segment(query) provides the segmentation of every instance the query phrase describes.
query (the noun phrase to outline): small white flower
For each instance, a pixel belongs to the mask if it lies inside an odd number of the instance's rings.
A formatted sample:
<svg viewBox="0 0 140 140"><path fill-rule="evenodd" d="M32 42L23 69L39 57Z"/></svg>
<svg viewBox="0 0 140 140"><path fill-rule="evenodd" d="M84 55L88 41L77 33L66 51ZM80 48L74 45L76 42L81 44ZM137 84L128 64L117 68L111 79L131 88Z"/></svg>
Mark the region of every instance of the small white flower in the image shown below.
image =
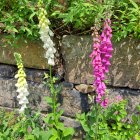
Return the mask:
<svg viewBox="0 0 140 140"><path fill-rule="evenodd" d="M16 80L19 76L17 73L15 76Z"/></svg>
<svg viewBox="0 0 140 140"><path fill-rule="evenodd" d="M54 53L50 53L46 52L44 57L48 59L50 58L54 59Z"/></svg>
<svg viewBox="0 0 140 140"><path fill-rule="evenodd" d="M54 66L55 64L54 59L50 58L48 58L48 64Z"/></svg>
<svg viewBox="0 0 140 140"><path fill-rule="evenodd" d="M49 34L50 36L54 36L54 33L50 30L49 29Z"/></svg>
<svg viewBox="0 0 140 140"><path fill-rule="evenodd" d="M23 97L19 100L19 104L23 105L24 104L28 104L29 103L27 98L24 96L20 96Z"/></svg>
<svg viewBox="0 0 140 140"><path fill-rule="evenodd" d="M19 110L20 113L24 113L24 111L27 107L25 103L24 106L23 104Z"/></svg>
<svg viewBox="0 0 140 140"><path fill-rule="evenodd" d="M43 47L46 51L49 47L49 44L45 43L43 46Z"/></svg>

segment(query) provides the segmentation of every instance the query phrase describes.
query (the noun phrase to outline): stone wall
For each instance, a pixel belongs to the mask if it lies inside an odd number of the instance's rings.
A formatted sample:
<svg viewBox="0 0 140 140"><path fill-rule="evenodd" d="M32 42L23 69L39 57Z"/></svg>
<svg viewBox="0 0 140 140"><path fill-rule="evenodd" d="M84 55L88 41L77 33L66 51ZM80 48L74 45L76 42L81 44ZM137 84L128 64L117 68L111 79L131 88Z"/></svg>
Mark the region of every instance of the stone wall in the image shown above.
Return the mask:
<svg viewBox="0 0 140 140"><path fill-rule="evenodd" d="M75 115L76 113L87 112L89 109L88 94L94 95L94 88L92 85L93 78L92 75L92 71L90 63L89 54L91 53L92 45L91 38L88 36L64 36L60 42L57 56L62 56L57 58L57 66L53 69L53 74L59 78L55 86L62 85L62 90L59 96L60 108L64 108L64 113L62 118L66 125L75 127L79 129L79 124L74 121ZM29 97L30 103L30 107L35 110L39 110L43 113L47 113L50 109L45 100L45 96L51 96L48 87L43 84L43 79L44 73L49 72L47 62L43 57L44 50L42 48L40 42L29 42L25 44L22 42L22 47L16 49L8 47L4 47L0 46L0 107L4 107L8 109L18 108L17 95L15 85L16 81L14 77L17 71L17 70L13 56L13 52L16 51L21 53L23 57L27 79L29 86L30 95ZM113 97L117 95L121 95L129 101L128 109L130 113L134 112L136 107L140 102L140 41L133 39L126 39L121 42L113 44L114 50L112 61L112 65L108 77L108 86L110 97Z"/></svg>
<svg viewBox="0 0 140 140"><path fill-rule="evenodd" d="M140 89L140 41L135 39L128 39L128 38L118 43L113 43L113 48L114 48L112 61L111 64L112 64L110 70L108 77L109 82L108 84L115 87L128 87L134 89ZM92 68L90 64L90 60L89 55L91 53L92 45L91 38L88 36L80 36L82 37L76 36L64 36L62 40L62 47L61 45L62 55L64 60L65 66L64 64L65 70L65 79L69 82L80 84L81 83L88 84L92 84L93 79L92 72Z"/></svg>

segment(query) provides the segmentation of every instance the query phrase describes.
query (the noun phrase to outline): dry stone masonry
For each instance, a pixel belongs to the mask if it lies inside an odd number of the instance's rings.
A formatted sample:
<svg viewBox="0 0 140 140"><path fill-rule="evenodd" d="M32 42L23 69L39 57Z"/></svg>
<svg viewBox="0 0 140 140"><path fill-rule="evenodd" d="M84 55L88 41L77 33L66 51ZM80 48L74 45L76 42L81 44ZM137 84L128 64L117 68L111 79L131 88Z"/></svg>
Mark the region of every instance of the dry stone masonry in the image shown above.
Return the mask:
<svg viewBox="0 0 140 140"><path fill-rule="evenodd" d="M109 76L108 75L109 85L111 85L117 87L128 87L134 89L140 89L140 41L135 39L128 39L128 38L118 43L113 43L114 53L113 51L113 56L111 64L112 64L110 69ZM70 35L72 36L64 36L62 40L62 55L65 62L65 77L66 81L79 84L83 83L86 84L92 84L93 79L92 76L92 71L90 63L89 54L91 53L92 41L90 37L88 36L76 36Z"/></svg>
<svg viewBox="0 0 140 140"><path fill-rule="evenodd" d="M65 125L74 127L79 129L79 124L74 121L75 115L77 113L88 112L90 105L88 101L88 94L94 95L94 88L92 85L93 78L92 75L92 69L90 63L89 55L91 52L92 44L92 39L88 36L72 36L63 36L59 52L59 56L62 56L63 64L58 63L59 65L55 67L53 71L54 75L58 77L58 81L56 82L56 86L61 85L62 87L61 93L59 96L60 108L64 109L64 113L62 119L65 123ZM36 41L25 43L23 41L19 42L21 47L14 49L9 47L4 47L0 46L0 106L9 109L18 108L17 95L15 85L16 81L14 77L17 71L14 60L13 53L15 51L19 52L23 57L24 64L26 68L25 69L27 76L27 80L29 84L29 90L30 94L29 98L30 102L30 107L35 110L39 110L43 113L47 113L50 109L45 100L45 96L49 96L50 92L47 86L43 84L43 80L44 74L48 72L48 66L45 59L43 57L44 53L42 48L40 42ZM111 99L112 98L117 95L121 95L129 101L128 109L130 114L135 111L135 107L140 103L140 41L133 39L126 39L122 41L113 45L114 49L112 61L112 65L108 77L108 88Z"/></svg>

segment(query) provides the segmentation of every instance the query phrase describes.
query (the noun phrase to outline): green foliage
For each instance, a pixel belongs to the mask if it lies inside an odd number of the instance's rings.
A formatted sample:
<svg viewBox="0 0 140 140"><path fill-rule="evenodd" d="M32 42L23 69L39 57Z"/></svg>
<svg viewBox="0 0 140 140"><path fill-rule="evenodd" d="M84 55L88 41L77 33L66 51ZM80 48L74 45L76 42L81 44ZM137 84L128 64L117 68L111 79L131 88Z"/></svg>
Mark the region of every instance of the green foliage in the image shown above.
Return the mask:
<svg viewBox="0 0 140 140"><path fill-rule="evenodd" d="M113 25L114 23L113 28L115 32L114 33L114 39L115 37L118 41L122 38L126 38L125 37L130 35L132 37L140 38L140 8L139 4L138 4L132 0L122 0L124 1L120 1L116 2L115 13L113 16L113 21L114 19Z"/></svg>
<svg viewBox="0 0 140 140"><path fill-rule="evenodd" d="M119 135L119 138L126 139L130 139L134 137L139 134L140 130L140 126L137 125L140 123L140 115L133 113L131 117L129 119L129 123L128 121L127 123L128 119L126 108L127 103L126 101L122 101L118 104L113 104L109 109L108 107L106 118L108 121L109 127L110 125L110 130L111 134L114 138L118 138ZM137 110L138 112L140 111L137 106Z"/></svg>
<svg viewBox="0 0 140 140"><path fill-rule="evenodd" d="M126 101L121 101L120 103L116 103L106 109L104 109L99 106L96 107L92 107L91 111L89 113L85 114L86 113L81 114L77 114L77 120L79 120L86 134L85 137L86 140L94 139L101 140L107 140L105 139L114 140L119 140L121 139L130 140L135 137L136 138L138 139L139 138L140 126L137 125L140 123L140 116L135 114L133 114L131 118L131 122L127 122L127 120Z"/></svg>
<svg viewBox="0 0 140 140"><path fill-rule="evenodd" d="M0 19L0 23L4 26L1 26L1 30L5 33L5 32L10 34L10 36L8 36L8 40L10 45L14 46L19 38L23 36L24 37L26 37L32 39L34 38L35 40L38 36L38 30L36 22L37 22L37 18L34 16L37 14L35 6L36 6L36 2L35 1L25 0L20 1L20 0L4 0L0 1L0 12L1 10Z"/></svg>
<svg viewBox="0 0 140 140"><path fill-rule="evenodd" d="M65 127L63 123L63 122L60 121L62 113L64 112L61 110L57 110L60 105L57 100L57 97L61 90L60 86L56 86L55 83L57 79L58 78L53 77L52 74L52 70L50 65L50 75L45 74L45 75L44 79L48 79L47 80L46 84L49 86L51 95L49 96L51 97L46 97L47 103L50 107L51 108L51 112L47 114L47 116L42 118L40 113L39 112L35 113L33 113L28 109L27 111L27 109L21 114L17 114L17 115L13 112L10 113L2 110L0 113L0 140L17 140L21 139L28 140L71 140L73 135L74 135L74 129L70 127ZM17 53L14 53L17 63L19 69L20 67L20 72L19 70L18 75L25 78L25 74L23 71L23 66L22 62L21 55Z"/></svg>
<svg viewBox="0 0 140 140"><path fill-rule="evenodd" d="M95 19L100 21L98 23L100 23L101 18L103 20L107 10L105 9L111 10L113 7L113 1L111 0L106 5L106 1L105 3L99 3L93 0L89 1L91 2L84 0L73 0L71 3L70 7L68 7L67 11L64 13L59 13L59 15L58 17L62 19L65 24L67 24L71 23L75 29L82 30L88 29L94 25ZM53 15L55 13L54 11ZM58 14L58 11L57 12Z"/></svg>
<svg viewBox="0 0 140 140"><path fill-rule="evenodd" d="M12 127L11 127L13 124L14 122L15 124L14 115L13 113L5 112L4 110L0 110L0 140L10 140L9 136L11 135Z"/></svg>
<svg viewBox="0 0 140 140"><path fill-rule="evenodd" d="M17 117L17 121L15 125L14 124L13 129L11 137L15 138L13 139L17 139L21 138L27 140L35 140L39 139L40 135L39 132L42 130L40 122L40 115L39 113L31 114L33 115L29 114L27 116L27 112L26 115L21 116Z"/></svg>
<svg viewBox="0 0 140 140"><path fill-rule="evenodd" d="M112 14L112 23L114 38L119 41L119 40L128 36L140 38L140 5L132 0L120 0L122 1L114 0L105 0L104 2L100 3L95 0L78 0L64 1L64 3L61 3L57 0L46 0L43 5L46 9L48 13L48 16L51 21L52 25L51 25L54 30L58 34L72 34L70 33L79 34L90 34L90 29L94 24L96 18L99 22L100 25L101 20ZM26 37L32 39L39 39L38 28L38 21L37 17L38 15L38 11L37 0L4 0L0 2L0 12L1 10L0 19L0 28L3 33L9 33L8 41L11 45L15 45L17 40L21 37Z"/></svg>
<svg viewBox="0 0 140 140"><path fill-rule="evenodd" d="M47 115L44 119L45 124L46 122L46 127L47 131L42 131L42 140L71 140L74 133L74 129L70 127L65 127L63 123L60 120L62 113L63 115L63 110L58 110L58 108L60 105L57 100L58 94L59 94L61 90L60 86L55 86L55 83L57 79L56 78L52 76L52 70L50 65L50 75L46 74L45 75L45 79L47 79L47 83L45 84L49 85L50 90L51 94L50 97L46 97L46 100L49 106L51 107L52 111L51 113L47 114Z"/></svg>
<svg viewBox="0 0 140 140"><path fill-rule="evenodd" d="M40 130L42 130L41 126L39 122L40 122L40 115L37 113L30 115L32 114L27 113L25 114L29 114L27 116L23 115L24 116L19 116L14 112L9 112L4 110L0 110L0 140L17 140L21 139L30 140L35 140L39 139L40 135Z"/></svg>
<svg viewBox="0 0 140 140"><path fill-rule="evenodd" d="M34 17L36 13L35 8L35 2L26 0L19 1L15 0L8 1L10 0L4 0L6 1L1 1L0 5L2 14L0 15L1 21L4 25L4 31L7 32L8 32L14 35L17 33L22 34L24 34L24 32L27 37L36 37L37 35L37 24L36 26Z"/></svg>

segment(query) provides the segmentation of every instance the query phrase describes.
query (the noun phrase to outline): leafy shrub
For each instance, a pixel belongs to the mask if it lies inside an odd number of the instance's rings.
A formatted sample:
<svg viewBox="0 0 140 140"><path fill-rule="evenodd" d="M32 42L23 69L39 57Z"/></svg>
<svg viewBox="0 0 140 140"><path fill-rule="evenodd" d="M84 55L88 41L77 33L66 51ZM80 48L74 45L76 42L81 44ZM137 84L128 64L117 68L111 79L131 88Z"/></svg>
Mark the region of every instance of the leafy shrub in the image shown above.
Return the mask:
<svg viewBox="0 0 140 140"><path fill-rule="evenodd" d="M113 16L114 22L113 21L114 25L113 24L114 31L114 36L117 40L121 40L119 39L124 38L130 35L132 37L140 38L140 6L132 0L122 0L124 1L120 1L116 2L115 13Z"/></svg>
<svg viewBox="0 0 140 140"><path fill-rule="evenodd" d="M82 115L77 114L77 120L79 120L82 126L85 133L85 139L88 140L96 139L99 140L107 140L105 139L112 140L119 140L121 139L130 140L135 137L138 140L140 137L139 135L140 131L140 126L137 125L140 123L140 116L135 114L132 114L131 120L131 122L129 122L126 120L128 115L126 109L127 102L125 100L121 101L121 102L113 104L106 109L104 109L99 106L94 106L92 107L90 112L86 114L85 113L81 114ZM138 111L140 111L139 108Z"/></svg>
<svg viewBox="0 0 140 140"><path fill-rule="evenodd" d="M107 13L113 13L112 16L114 35L115 40L119 40L128 36L140 38L140 7L137 3L132 0L124 0L120 1L116 0L105 0L104 2L100 3L94 0L76 0L59 2L59 0L48 0L44 2L44 6L48 12L48 15L52 22L51 22L55 33L60 34L88 34L90 33L90 29L94 24L95 19L98 17L99 23ZM38 12L37 0L33 1L34 0L22 0L24 1L16 0L18 1L13 0L9 1L10 0L5 0L0 2L0 9L1 13L0 18L1 29L3 33L4 32L10 33L12 38L16 40L15 37L18 39L18 35L34 39L39 39L38 28L37 26L38 22L37 18Z"/></svg>
<svg viewBox="0 0 140 140"><path fill-rule="evenodd" d="M21 139L30 140L34 140L39 139L40 135L39 133L42 128L41 129L40 119L40 115L38 113L32 114L25 113L29 115L25 116L20 116L15 113L17 112L11 111L11 112L4 110L0 110L0 140L16 140Z"/></svg>

